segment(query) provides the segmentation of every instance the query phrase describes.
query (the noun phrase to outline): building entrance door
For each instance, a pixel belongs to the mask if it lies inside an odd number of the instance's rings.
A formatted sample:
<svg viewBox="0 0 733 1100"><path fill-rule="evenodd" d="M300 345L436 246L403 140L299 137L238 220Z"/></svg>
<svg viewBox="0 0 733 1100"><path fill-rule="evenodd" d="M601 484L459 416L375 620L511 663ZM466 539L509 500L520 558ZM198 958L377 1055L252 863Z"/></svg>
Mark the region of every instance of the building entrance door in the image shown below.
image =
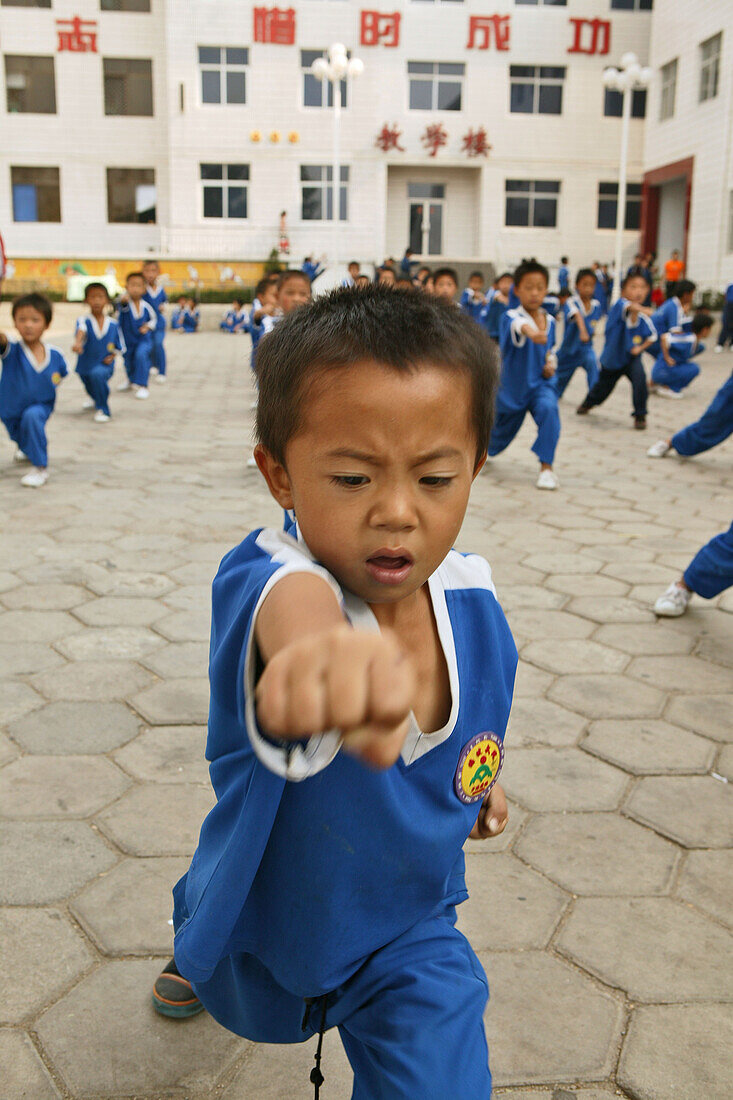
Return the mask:
<svg viewBox="0 0 733 1100"><path fill-rule="evenodd" d="M445 194L445 185L430 183L408 183L409 215L409 247L417 255L440 255L443 249L443 230Z"/></svg>

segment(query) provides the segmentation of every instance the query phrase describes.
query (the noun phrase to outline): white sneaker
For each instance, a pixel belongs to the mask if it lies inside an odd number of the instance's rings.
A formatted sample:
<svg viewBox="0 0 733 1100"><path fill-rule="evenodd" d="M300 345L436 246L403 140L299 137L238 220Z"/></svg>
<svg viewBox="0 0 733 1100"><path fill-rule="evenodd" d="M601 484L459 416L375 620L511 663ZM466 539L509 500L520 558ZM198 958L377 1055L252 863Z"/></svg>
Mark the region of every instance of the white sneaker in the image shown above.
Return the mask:
<svg viewBox="0 0 733 1100"><path fill-rule="evenodd" d="M33 467L30 472L21 478L21 485L28 487L40 487L44 485L48 478L48 474L47 470L43 468Z"/></svg>
<svg viewBox="0 0 733 1100"><path fill-rule="evenodd" d="M555 490L558 486L558 480L552 469L542 469L540 473L535 486L539 489L550 490Z"/></svg>
<svg viewBox="0 0 733 1100"><path fill-rule="evenodd" d="M691 591L678 582L673 582L663 594L657 599L653 610L658 616L671 617L681 616L686 610L692 595Z"/></svg>
<svg viewBox="0 0 733 1100"><path fill-rule="evenodd" d="M249 468L257 468L257 463L253 455L247 461L246 466Z"/></svg>
<svg viewBox="0 0 733 1100"><path fill-rule="evenodd" d="M135 392L134 396L138 399L147 399L149 396L149 391L146 387L139 386L135 387Z"/></svg>
<svg viewBox="0 0 733 1100"><path fill-rule="evenodd" d="M92 398L88 397L83 400L82 405L82 410L88 410L94 408L95 404Z"/></svg>
<svg viewBox="0 0 733 1100"><path fill-rule="evenodd" d="M104 423L110 421L110 416L101 410L97 410L93 418L95 422L100 423Z"/></svg>
<svg viewBox="0 0 733 1100"><path fill-rule="evenodd" d="M167 376L162 374L158 372L155 378L156 382L160 384L165 384L167 381Z"/></svg>
<svg viewBox="0 0 733 1100"><path fill-rule="evenodd" d="M647 450L647 457L660 458L665 456L671 448L670 444L665 440L659 440Z"/></svg>
<svg viewBox="0 0 733 1100"><path fill-rule="evenodd" d="M714 349L714 351L717 355L717 353L721 353L724 349L722 345L717 344Z"/></svg>
<svg viewBox="0 0 733 1100"><path fill-rule="evenodd" d="M131 387L131 382L127 379L117 385L117 392L123 392L129 390Z"/></svg>
<svg viewBox="0 0 733 1100"><path fill-rule="evenodd" d="M680 399L684 396L681 392L677 392L666 386L657 386L654 392L659 396L674 399Z"/></svg>
<svg viewBox="0 0 733 1100"><path fill-rule="evenodd" d="M30 461L23 451L18 447L15 452L13 458L13 462L21 464L26 464L30 462Z"/></svg>

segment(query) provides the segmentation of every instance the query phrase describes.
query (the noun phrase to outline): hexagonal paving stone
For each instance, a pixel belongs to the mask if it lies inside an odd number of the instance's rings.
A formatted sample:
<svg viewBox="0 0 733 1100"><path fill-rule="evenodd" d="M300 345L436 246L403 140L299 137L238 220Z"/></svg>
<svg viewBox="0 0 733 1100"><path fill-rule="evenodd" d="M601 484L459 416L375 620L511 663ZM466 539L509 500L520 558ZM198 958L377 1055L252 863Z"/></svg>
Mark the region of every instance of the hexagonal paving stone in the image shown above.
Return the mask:
<svg viewBox="0 0 733 1100"><path fill-rule="evenodd" d="M24 1032L3 1028L0 1031L0 1064L3 1068L3 1091L9 1100L59 1100L60 1095L28 1036Z"/></svg>
<svg viewBox="0 0 733 1100"><path fill-rule="evenodd" d="M0 637L19 642L50 642L82 628L69 612L60 611L7 611L0 615Z"/></svg>
<svg viewBox="0 0 733 1100"><path fill-rule="evenodd" d="M550 590L560 592L568 596L593 595L623 595L628 592L629 585L622 582L600 574L553 574L544 583Z"/></svg>
<svg viewBox="0 0 733 1100"><path fill-rule="evenodd" d="M720 751L716 765L714 770L719 774L733 781L733 745L728 744Z"/></svg>
<svg viewBox="0 0 733 1100"><path fill-rule="evenodd" d="M173 930L169 922L172 911L172 888L188 868L190 860L184 858L150 858L146 859L125 859L110 871L101 875L71 903L70 909L102 952L108 955L140 955L163 954L172 951Z"/></svg>
<svg viewBox="0 0 733 1100"><path fill-rule="evenodd" d="M647 656L634 658L627 670L627 674L668 691L673 690L681 690L689 694L701 693L706 694L725 690L733 685L733 675L730 670L707 661L691 656Z"/></svg>
<svg viewBox="0 0 733 1100"><path fill-rule="evenodd" d="M89 825L80 821L23 822L6 821L0 831L0 865L4 868L0 879L0 902L15 905L32 905L56 902L79 890L85 883L114 864L118 857ZM38 867L43 867L43 875L38 874Z"/></svg>
<svg viewBox="0 0 733 1100"><path fill-rule="evenodd" d="M691 851L686 858L676 891L679 896L724 923L733 926L733 865L729 851Z"/></svg>
<svg viewBox="0 0 733 1100"><path fill-rule="evenodd" d="M147 722L153 725L204 724L208 720L209 697L209 678L193 678L175 679L157 684L149 690L132 697L131 702Z"/></svg>
<svg viewBox="0 0 733 1100"><path fill-rule="evenodd" d="M501 605L505 612L521 607L528 608L556 609L562 607L566 600L564 595L534 584L509 584L502 581L500 589Z"/></svg>
<svg viewBox="0 0 733 1100"><path fill-rule="evenodd" d="M733 693L701 696L689 695L678 696L670 701L664 716L669 720L718 741L733 742L733 723L730 718L733 713Z"/></svg>
<svg viewBox="0 0 733 1100"><path fill-rule="evenodd" d="M551 674L536 668L532 665L524 662L520 657L515 683L514 692L515 698L521 698L542 696L547 689L553 682L555 677Z"/></svg>
<svg viewBox="0 0 733 1100"><path fill-rule="evenodd" d="M210 638L210 612L208 608L185 611L178 611L168 614L156 623L156 630L171 642L206 641Z"/></svg>
<svg viewBox="0 0 733 1100"><path fill-rule="evenodd" d="M15 587L21 583L21 578L17 575L13 573L5 571L0 571L0 592L5 592Z"/></svg>
<svg viewBox="0 0 733 1100"><path fill-rule="evenodd" d="M713 762L715 747L707 740L679 727L658 719L600 720L591 724L588 736L580 743L583 749L635 775L706 773Z"/></svg>
<svg viewBox="0 0 733 1100"><path fill-rule="evenodd" d="M653 833L615 814L603 813L574 813L570 814L545 814L533 817L514 846L516 853L565 889L579 895L663 894L669 887L678 859L678 849Z"/></svg>
<svg viewBox="0 0 733 1100"><path fill-rule="evenodd" d="M161 967L160 960L109 961L79 983L71 992L41 1016L36 1030L44 1050L75 1098L121 1095L156 1098L171 1094L171 1089L188 1096L207 1094L249 1044L221 1027L206 1013L186 1022L168 1020L156 1014L150 1002L151 987Z"/></svg>
<svg viewBox="0 0 733 1100"><path fill-rule="evenodd" d="M610 985L623 989L633 1001L699 1001L724 999L730 995L730 976L722 962L730 954L730 935L716 924L682 904L669 898L582 898L577 901L557 940L557 948L582 967Z"/></svg>
<svg viewBox="0 0 733 1100"><path fill-rule="evenodd" d="M733 846L733 793L728 785L708 776L665 777L642 778L632 791L625 807L625 812L688 848L721 848Z"/></svg>
<svg viewBox="0 0 733 1100"><path fill-rule="evenodd" d="M131 661L119 660L98 661L88 660L69 663L61 668L38 674L32 678L33 685L50 700L97 701L103 702L129 697L154 682L154 676Z"/></svg>
<svg viewBox="0 0 733 1100"><path fill-rule="evenodd" d="M200 677L207 673L209 658L209 645L204 642L188 642L163 644L163 639L159 638L163 647L143 657L143 664L164 679L177 678Z"/></svg>
<svg viewBox="0 0 733 1100"><path fill-rule="evenodd" d="M577 714L545 699L530 698L532 699L514 699L505 738L508 751L515 748L541 746L568 746L576 744L585 726L585 719Z"/></svg>
<svg viewBox="0 0 733 1100"><path fill-rule="evenodd" d="M571 572L581 574L594 574L600 571L603 562L597 558L582 553L549 550L537 553L533 553L522 559L522 564L546 574L560 573L566 574Z"/></svg>
<svg viewBox="0 0 733 1100"><path fill-rule="evenodd" d="M9 729L14 740L27 752L66 754L95 752L102 753L118 747L135 736L139 728L139 721L123 703L55 702L12 724Z"/></svg>
<svg viewBox="0 0 733 1100"><path fill-rule="evenodd" d="M628 718L660 715L665 701L665 695L657 689L636 683L620 675L580 675L566 675L554 684L548 692L549 698L591 718Z"/></svg>
<svg viewBox="0 0 733 1100"><path fill-rule="evenodd" d="M466 935L475 951L492 950L497 947L497 927L495 918L498 906L503 914L500 941L501 948L508 950L545 947L568 901L568 897L525 866L513 854L495 854L490 857L468 855L466 859L466 881L470 899L458 907L458 927Z"/></svg>
<svg viewBox="0 0 733 1100"><path fill-rule="evenodd" d="M583 673L611 673L620 672L628 662L629 657L616 650L586 639L566 639L560 647L553 638L542 641L534 641L522 650L522 658L552 672L559 674L570 674L582 669Z"/></svg>
<svg viewBox="0 0 733 1100"><path fill-rule="evenodd" d="M56 910L44 910L21 908L0 908L0 1023L16 1023L57 999L60 993L94 963L95 956L80 934L71 927L61 913ZM4 1094L0 1084L0 1096Z"/></svg>
<svg viewBox="0 0 733 1100"><path fill-rule="evenodd" d="M145 730L138 738L129 743L115 754L116 760L128 773L141 780L168 783L192 782L205 785L208 781L208 764L204 756L207 736L206 726L171 726Z"/></svg>
<svg viewBox="0 0 733 1100"><path fill-rule="evenodd" d="M659 619L652 623L644 623L636 624L633 629L622 623L608 623L598 628L593 637L595 641L632 655L650 655L683 654L690 652L695 640L685 633L678 631L669 619Z"/></svg>
<svg viewBox="0 0 733 1100"><path fill-rule="evenodd" d="M138 598L128 597L105 597L92 600L76 609L75 613L82 622L91 626L144 626L155 622L167 613L167 609L161 601L143 597Z"/></svg>
<svg viewBox="0 0 733 1100"><path fill-rule="evenodd" d="M149 597L156 598L169 592L175 587L174 582L163 573L139 572L124 570L110 570L97 574L89 583L89 589L101 596L130 597Z"/></svg>
<svg viewBox="0 0 733 1100"><path fill-rule="evenodd" d="M600 624L616 622L631 623L655 622L655 617L650 608L642 606L625 597L615 596L581 596L571 600L566 609L576 615L585 617L590 620Z"/></svg>
<svg viewBox="0 0 733 1100"><path fill-rule="evenodd" d="M2 696L1 711L3 723L9 723L43 706L44 698L26 684L20 682L4 681L2 685Z"/></svg>
<svg viewBox="0 0 733 1100"><path fill-rule="evenodd" d="M703 637L696 646L695 655L700 658L733 668L733 641L730 636L730 628L728 628L728 634L722 637L718 636Z"/></svg>
<svg viewBox="0 0 733 1100"><path fill-rule="evenodd" d="M164 601L168 607L183 610L209 611L211 606L211 583L197 585L185 585L166 596Z"/></svg>
<svg viewBox="0 0 733 1100"><path fill-rule="evenodd" d="M638 1008L632 1013L618 1071L618 1083L638 1100L678 1100L682 1097L699 1097L708 1100L729 1100L733 1078L733 1009L730 1005L712 1004L695 1006L669 1005Z"/></svg>
<svg viewBox="0 0 733 1100"><path fill-rule="evenodd" d="M56 610L63 611L77 606L90 598L90 594L85 589L75 585L59 583L25 585L11 590L1 597L3 605L11 610L21 609L36 610Z"/></svg>
<svg viewBox="0 0 733 1100"><path fill-rule="evenodd" d="M1 642L0 647L0 668L4 676L31 675L37 672L63 664L64 658L47 644L26 642Z"/></svg>
<svg viewBox="0 0 733 1100"><path fill-rule="evenodd" d="M308 1085L310 1073L314 1065L314 1055L317 1041L314 1037L306 1043L290 1044L261 1044L256 1047L228 1086L218 1095L217 1100L274 1100L301 1100L313 1091ZM331 1100L349 1100L352 1094L353 1074L336 1028L325 1032L322 1055L322 1071L324 1075L323 1095Z"/></svg>
<svg viewBox="0 0 733 1100"><path fill-rule="evenodd" d="M119 796L130 784L130 780L108 761L97 756L80 756L36 755L22 757L8 766L0 777L0 813L7 818L86 817Z"/></svg>
<svg viewBox="0 0 733 1100"><path fill-rule="evenodd" d="M628 782L628 777L621 772L589 756L576 748L537 748L533 749L518 749L507 753L502 776L502 783L510 797L530 810L551 811L611 810L617 807Z"/></svg>
<svg viewBox="0 0 733 1100"><path fill-rule="evenodd" d="M164 645L163 639L152 631L144 627L121 626L104 628L90 628L57 642L56 648L72 660L109 659L126 659L135 660Z"/></svg>
<svg viewBox="0 0 733 1100"><path fill-rule="evenodd" d="M594 625L588 620L564 611L534 611L529 608L520 608L508 614L507 617L512 631L526 638L544 640L549 637L559 640L588 637L594 631Z"/></svg>
<svg viewBox="0 0 733 1100"><path fill-rule="evenodd" d="M0 766L4 766L19 755L16 747L4 733L0 730Z"/></svg>
<svg viewBox="0 0 733 1100"><path fill-rule="evenodd" d="M491 994L486 1020L491 1064L495 1085L501 1085L605 1079L614 1065L623 1016L621 1006L575 970L543 952L500 952L479 953L489 979Z"/></svg>
<svg viewBox="0 0 733 1100"><path fill-rule="evenodd" d="M172 790L170 799L162 799L160 787L153 783L134 787L113 806L98 816L98 823L107 835L126 853L141 856L191 856L195 848L201 823L215 801L212 788L189 784L179 784Z"/></svg>

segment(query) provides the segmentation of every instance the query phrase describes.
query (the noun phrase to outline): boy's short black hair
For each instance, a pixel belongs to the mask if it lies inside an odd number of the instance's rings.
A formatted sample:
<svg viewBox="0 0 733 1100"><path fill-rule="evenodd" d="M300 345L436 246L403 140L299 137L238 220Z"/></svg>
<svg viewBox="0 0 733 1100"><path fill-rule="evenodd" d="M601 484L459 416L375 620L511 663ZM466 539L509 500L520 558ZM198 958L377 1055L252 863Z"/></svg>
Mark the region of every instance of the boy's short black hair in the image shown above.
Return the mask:
<svg viewBox="0 0 733 1100"><path fill-rule="evenodd" d="M41 294L34 292L16 297L13 301L12 306L12 318L14 320L18 311L22 308L32 308L42 315L44 319L46 327L50 325L53 313L53 308L49 299Z"/></svg>
<svg viewBox="0 0 733 1100"><path fill-rule="evenodd" d="M241 298L237 297L233 297L232 300L232 304L236 304L240 306L244 305L244 300Z"/></svg>
<svg viewBox="0 0 733 1100"><path fill-rule="evenodd" d="M563 264L567 264L568 262L568 257L566 256L561 256L561 258L560 262Z"/></svg>
<svg viewBox="0 0 733 1100"><path fill-rule="evenodd" d="M544 279L547 285L549 285L549 274L548 269L536 259L532 258L523 260L516 269L513 275L514 288L518 288L523 278L533 274L540 274Z"/></svg>
<svg viewBox="0 0 733 1100"><path fill-rule="evenodd" d="M576 287L580 280L583 278L589 277L596 281L596 274L593 269L588 267L584 267L579 269L576 275L575 283Z"/></svg>
<svg viewBox="0 0 733 1100"><path fill-rule="evenodd" d="M143 271L132 271L127 274L125 278L125 284L127 285L132 278L139 278L145 281Z"/></svg>
<svg viewBox="0 0 733 1100"><path fill-rule="evenodd" d="M506 271L496 277L493 285L497 286L500 281L507 278L513 281L514 277L512 272Z"/></svg>
<svg viewBox="0 0 733 1100"><path fill-rule="evenodd" d="M557 295L558 299L566 299L570 297L571 293L568 287L563 287L558 290Z"/></svg>
<svg viewBox="0 0 733 1100"><path fill-rule="evenodd" d="M395 284L396 287L401 287L404 289L415 290L414 284L410 278L406 277L401 277L396 279Z"/></svg>
<svg viewBox="0 0 733 1100"><path fill-rule="evenodd" d="M108 300L110 300L110 298L108 290L104 283L98 281L94 281L87 284L84 291L84 298L86 299L90 290L100 290L104 292Z"/></svg>
<svg viewBox="0 0 733 1100"><path fill-rule="evenodd" d="M645 269L638 265L632 265L627 271L622 280L621 285L621 290L631 278L642 278L649 286L651 285L648 273Z"/></svg>
<svg viewBox="0 0 733 1100"><path fill-rule="evenodd" d="M358 268L360 267L360 266L359 262L355 260L351 260L347 265L349 268L354 266Z"/></svg>
<svg viewBox="0 0 733 1100"><path fill-rule="evenodd" d="M412 291L375 285L363 288L339 288L286 316L262 342L258 351L259 394L255 436L276 460L284 464L287 444L296 433L302 419L301 408L314 377L329 370L354 366L362 360L372 360L400 372L411 373L424 364L434 364L455 372L464 371L470 378L472 393L472 423L476 437L476 463L486 454L494 412L494 402L498 376L498 356L491 340L474 320L448 302Z"/></svg>
<svg viewBox="0 0 733 1100"><path fill-rule="evenodd" d="M453 280L454 284L458 287L458 276L456 270L448 266L444 266L437 269L432 273L433 281L435 282L442 277L448 277Z"/></svg>
<svg viewBox="0 0 733 1100"><path fill-rule="evenodd" d="M277 280L277 289L279 290L288 282L295 279L301 280L307 284L310 289L311 281L308 274L299 269L287 269L281 272Z"/></svg>
<svg viewBox="0 0 733 1100"><path fill-rule="evenodd" d="M674 295L678 297L687 294L693 294L697 288L695 283L690 280L682 279L677 282L674 286Z"/></svg>
<svg viewBox="0 0 733 1100"><path fill-rule="evenodd" d="M257 282L255 289L254 296L259 298L275 281L268 275Z"/></svg>
<svg viewBox="0 0 733 1100"><path fill-rule="evenodd" d="M704 329L711 328L714 324L714 318L708 313L704 311L698 311L694 316L692 320L692 331L695 335L699 335Z"/></svg>
<svg viewBox="0 0 733 1100"><path fill-rule="evenodd" d="M160 265L158 260L154 258L148 258L143 260L141 266L143 268L150 265L155 265L159 267Z"/></svg>
<svg viewBox="0 0 733 1100"><path fill-rule="evenodd" d="M470 273L469 277L469 281L474 278L480 278L483 283L484 278L483 271L475 270Z"/></svg>

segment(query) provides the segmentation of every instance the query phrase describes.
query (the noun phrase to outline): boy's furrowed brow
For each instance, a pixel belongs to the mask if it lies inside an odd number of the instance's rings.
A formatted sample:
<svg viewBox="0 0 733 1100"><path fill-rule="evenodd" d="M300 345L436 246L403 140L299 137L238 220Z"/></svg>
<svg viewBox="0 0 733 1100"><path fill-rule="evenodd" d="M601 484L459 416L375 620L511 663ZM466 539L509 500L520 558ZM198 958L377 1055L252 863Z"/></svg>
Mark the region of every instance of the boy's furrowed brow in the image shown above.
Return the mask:
<svg viewBox="0 0 733 1100"><path fill-rule="evenodd" d="M326 457L330 459L337 458L346 458L373 464L380 464L380 459L374 454L349 448L339 448L328 452ZM445 447L417 456L413 465L418 466L432 461L449 458L460 458L464 455L459 449L451 447Z"/></svg>

